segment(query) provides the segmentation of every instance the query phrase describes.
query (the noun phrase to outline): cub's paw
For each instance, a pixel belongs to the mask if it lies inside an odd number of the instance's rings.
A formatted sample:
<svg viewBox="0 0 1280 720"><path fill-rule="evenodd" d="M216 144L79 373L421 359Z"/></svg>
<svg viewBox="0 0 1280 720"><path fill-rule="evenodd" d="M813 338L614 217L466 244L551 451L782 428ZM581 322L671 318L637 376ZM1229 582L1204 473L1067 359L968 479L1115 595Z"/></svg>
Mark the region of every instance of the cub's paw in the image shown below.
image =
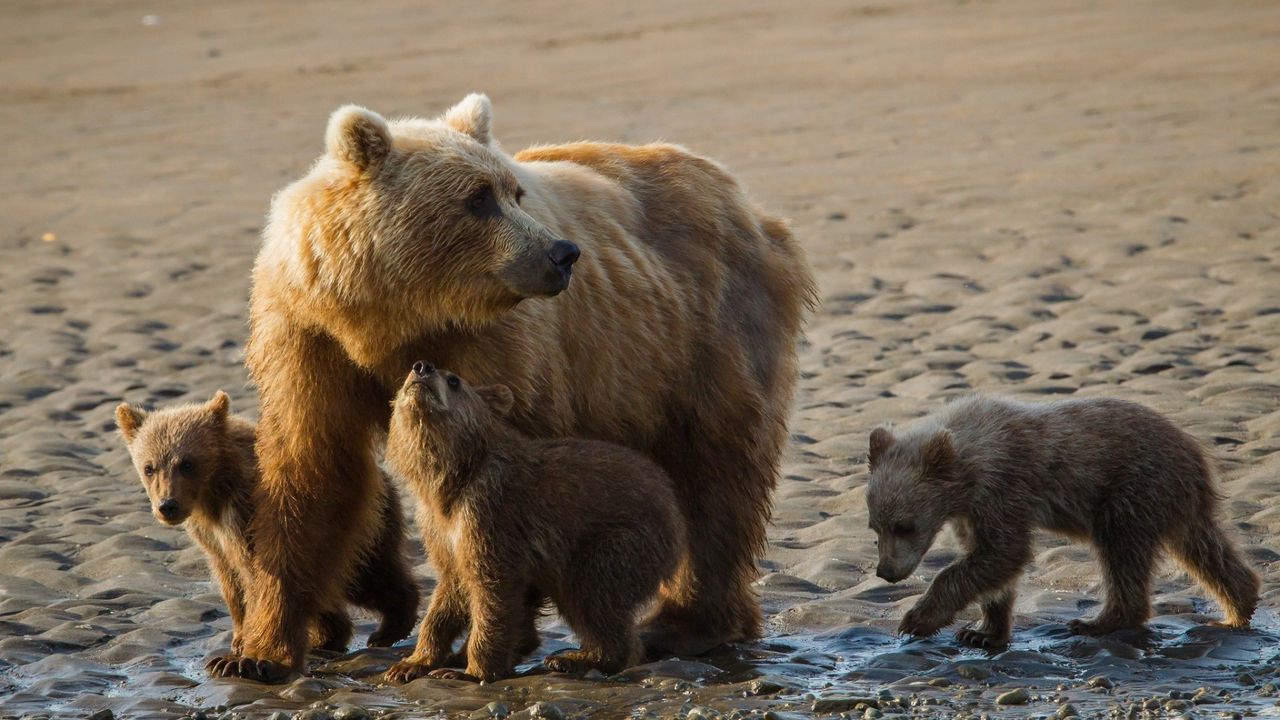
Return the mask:
<svg viewBox="0 0 1280 720"><path fill-rule="evenodd" d="M567 651L546 657L543 663L546 668L554 672L571 674L584 673L599 666L598 659L590 657L580 651Z"/></svg>
<svg viewBox="0 0 1280 720"><path fill-rule="evenodd" d="M207 664L206 668L211 676L229 678L233 677L270 684L279 684L287 679L293 673L287 666L270 660L260 660L248 657L228 655L215 658Z"/></svg>
<svg viewBox="0 0 1280 720"><path fill-rule="evenodd" d="M437 667L433 664L404 660L394 664L384 673L384 678L387 682L400 684L409 682L428 675Z"/></svg>
<svg viewBox="0 0 1280 720"><path fill-rule="evenodd" d="M942 616L928 609L917 606L909 610L904 616L898 628L899 634L921 637L929 637L934 635L950 622L951 618Z"/></svg>
<svg viewBox="0 0 1280 720"><path fill-rule="evenodd" d="M457 680L480 683L481 679L462 670L450 668L440 668L429 672L428 676L436 679L453 680Z"/></svg>
<svg viewBox="0 0 1280 720"><path fill-rule="evenodd" d="M385 630L380 627L368 637L366 644L367 647L390 647L396 642L405 637L405 635L395 636L395 630Z"/></svg>
<svg viewBox="0 0 1280 720"><path fill-rule="evenodd" d="M1069 622L1067 626L1070 633L1074 635L1099 636L1110 633L1114 628L1108 626L1097 622L1077 619Z"/></svg>
<svg viewBox="0 0 1280 720"><path fill-rule="evenodd" d="M959 643L965 646L988 650L1001 650L1007 648L1009 639L993 633L989 633L972 628L964 628L956 632L956 638Z"/></svg>

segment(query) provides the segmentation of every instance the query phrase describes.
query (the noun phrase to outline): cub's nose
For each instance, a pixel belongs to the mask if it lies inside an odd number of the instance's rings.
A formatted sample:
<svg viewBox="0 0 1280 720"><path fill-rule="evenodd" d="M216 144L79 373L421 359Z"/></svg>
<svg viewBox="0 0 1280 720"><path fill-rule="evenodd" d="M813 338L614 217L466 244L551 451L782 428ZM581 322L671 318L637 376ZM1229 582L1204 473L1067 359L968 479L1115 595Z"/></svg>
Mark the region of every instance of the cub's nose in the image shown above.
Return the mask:
<svg viewBox="0 0 1280 720"><path fill-rule="evenodd" d="M876 575L880 578L885 580L891 583L895 583L901 579L897 574L881 564L877 569Z"/></svg>
<svg viewBox="0 0 1280 720"><path fill-rule="evenodd" d="M180 510L178 501L172 498L164 499L158 506L157 509L161 516L169 520L175 519L178 515Z"/></svg>
<svg viewBox="0 0 1280 720"><path fill-rule="evenodd" d="M421 377L427 376L435 373L436 369L432 364L419 361L414 363L413 368L413 372L417 375Z"/></svg>
<svg viewBox="0 0 1280 720"><path fill-rule="evenodd" d="M562 240L557 240L552 244L548 253L548 257L554 265L561 269L568 269L580 258L580 248L574 243Z"/></svg>

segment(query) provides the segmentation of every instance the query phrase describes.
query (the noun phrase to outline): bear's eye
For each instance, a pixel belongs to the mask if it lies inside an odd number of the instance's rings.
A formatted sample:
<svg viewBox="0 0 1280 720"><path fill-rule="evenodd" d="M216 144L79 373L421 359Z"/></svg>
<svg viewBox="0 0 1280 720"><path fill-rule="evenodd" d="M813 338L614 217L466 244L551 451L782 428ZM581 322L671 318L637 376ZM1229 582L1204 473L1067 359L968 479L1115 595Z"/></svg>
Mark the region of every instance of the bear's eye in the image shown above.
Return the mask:
<svg viewBox="0 0 1280 720"><path fill-rule="evenodd" d="M913 523L903 522L897 522L892 525L891 531L894 535L899 537L912 535L915 531L915 526Z"/></svg>
<svg viewBox="0 0 1280 720"><path fill-rule="evenodd" d="M492 188L487 185L474 192L466 203L468 211L474 216L482 218L495 216L499 214L498 207Z"/></svg>
<svg viewBox="0 0 1280 720"><path fill-rule="evenodd" d="M524 188L517 186L515 194L515 199L517 204L520 204L525 194Z"/></svg>
<svg viewBox="0 0 1280 720"><path fill-rule="evenodd" d="M450 376L447 381L448 385L451 389L455 390L459 389L460 385L460 379L456 376Z"/></svg>
<svg viewBox="0 0 1280 720"><path fill-rule="evenodd" d="M155 471L154 466L149 463L144 466L143 471L145 476L149 477L153 476Z"/></svg>
<svg viewBox="0 0 1280 720"><path fill-rule="evenodd" d="M192 461L188 459L185 459L180 462L178 467L181 472L186 473L190 473L194 469L194 465Z"/></svg>

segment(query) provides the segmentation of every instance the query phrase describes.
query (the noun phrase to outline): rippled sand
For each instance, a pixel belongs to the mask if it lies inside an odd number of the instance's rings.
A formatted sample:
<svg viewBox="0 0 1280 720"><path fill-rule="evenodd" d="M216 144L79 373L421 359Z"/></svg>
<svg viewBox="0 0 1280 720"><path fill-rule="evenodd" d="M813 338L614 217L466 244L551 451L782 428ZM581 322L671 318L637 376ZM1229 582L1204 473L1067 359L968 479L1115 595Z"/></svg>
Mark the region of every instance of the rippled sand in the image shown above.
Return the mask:
<svg viewBox="0 0 1280 720"><path fill-rule="evenodd" d="M8 132L0 199L0 715L180 716L197 709L255 715L328 704L408 716L535 711L546 701L568 716L761 714L1053 715L1066 702L1083 714L1275 713L1277 553L1280 464L1280 8L1271 3L1125 2L680 3L470 3L312 4L305 11L272 5L60 4L22 0L0 6L0 120ZM792 218L821 280L823 303L801 348L803 375L760 593L771 620L765 641L703 658L659 662L605 680L535 674L481 688L428 679L393 689L375 679L405 648L315 659L312 676L279 688L204 678L203 661L229 644L229 619L196 551L181 532L156 525L113 429L113 404L203 399L219 387L231 391L237 411L255 412L241 363L249 272L269 194L302 171L320 150L324 119L337 104L356 100L387 114L438 112L472 89L490 93L505 146L572 139L675 140L727 162L768 208ZM1070 638L1064 622L1094 611L1101 589L1089 550L1044 536L1019 591L1014 646L995 657L957 647L949 632L926 642L895 638L896 620L956 552L945 539L911 580L892 587L875 578L863 496L866 435L878 422L908 420L973 389L1031 398L1098 393L1138 399L1168 413L1212 447L1223 468L1226 519L1265 581L1256 630L1236 633L1206 626L1219 610L1173 565L1162 568L1148 637ZM544 654L573 642L556 618L547 618ZM1026 705L997 705L998 696L1024 686Z"/></svg>

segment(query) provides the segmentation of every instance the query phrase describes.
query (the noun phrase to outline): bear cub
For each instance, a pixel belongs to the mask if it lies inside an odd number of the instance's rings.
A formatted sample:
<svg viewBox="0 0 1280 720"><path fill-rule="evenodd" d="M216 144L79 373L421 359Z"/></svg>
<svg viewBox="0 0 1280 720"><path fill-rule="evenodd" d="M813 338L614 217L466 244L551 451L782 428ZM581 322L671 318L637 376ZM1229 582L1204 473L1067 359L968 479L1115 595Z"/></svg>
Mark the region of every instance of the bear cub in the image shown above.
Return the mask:
<svg viewBox="0 0 1280 720"><path fill-rule="evenodd" d="M504 420L512 405L512 393L504 386L472 387L454 374L417 362L394 400L386 456L393 471L413 487L419 499L418 522L438 578L414 653L388 670L387 680L404 683L424 675L486 682L511 675L518 661L539 646L536 617L549 599L581 640L581 649L551 656L544 663L554 671L575 672L593 668L613 674L638 660L637 616L675 574L686 552L686 530L669 477L649 458L618 445L579 439L533 440ZM446 668L463 662L451 649L456 638L469 629L465 645L465 670Z"/></svg>
<svg viewBox="0 0 1280 720"><path fill-rule="evenodd" d="M944 524L950 524L967 553L938 574L921 600L902 618L899 633L929 636L951 623L956 614L975 601L981 602L981 623L956 633L961 644L986 648L1005 648L1011 636L1015 581L1032 557L1032 530L1043 529L1093 544L1102 565L1106 600L1097 618L1070 622L1074 634L1097 635L1144 626L1149 615L1152 567L1163 549L1171 554L1222 604L1228 627L1247 627L1257 604L1260 580L1244 563L1216 519L1219 501L1208 460L1200 444L1165 418L1144 406L1116 399L1092 398L1037 404L981 396L960 400L899 433L879 427L870 436L867 500L871 528L878 535L879 577L896 583L912 573Z"/></svg>
<svg viewBox="0 0 1280 720"><path fill-rule="evenodd" d="M245 534L254 510L252 495L259 479L255 450L256 428L252 422L229 413L229 395L219 390L210 401L148 412L122 402L116 409L117 425L151 501L152 513L166 525L182 525L205 553L230 613L233 625L232 655L213 658L206 668L217 676L227 664L238 662L243 642L242 626L255 572L253 540ZM408 635L416 619L420 595L405 558L403 524L400 501L388 478L384 475L376 543L368 549L346 595L351 603L380 613L382 622L368 640L368 646L388 646ZM334 651L346 651L353 628L345 607L327 608L315 619L310 634L311 646Z"/></svg>

